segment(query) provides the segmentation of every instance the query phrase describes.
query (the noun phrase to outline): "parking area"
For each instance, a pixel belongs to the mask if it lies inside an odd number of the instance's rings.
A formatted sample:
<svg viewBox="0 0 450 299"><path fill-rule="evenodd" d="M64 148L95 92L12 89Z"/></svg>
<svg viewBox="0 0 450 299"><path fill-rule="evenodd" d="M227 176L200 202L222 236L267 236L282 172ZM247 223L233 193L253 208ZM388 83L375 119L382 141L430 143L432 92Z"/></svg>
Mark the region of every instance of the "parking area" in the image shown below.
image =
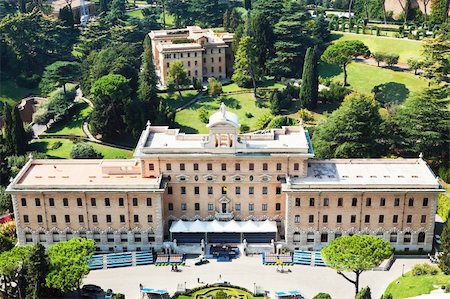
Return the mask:
<svg viewBox="0 0 450 299"><path fill-rule="evenodd" d="M204 284L210 284L221 280L229 282L234 285L241 286L253 291L256 286L260 286L271 294L272 298L275 291L298 290L308 299L320 292L327 292L335 299L348 299L354 297L354 286L348 282L333 269L325 267L316 267L296 265L287 267L292 271L288 273L278 273L275 266L262 266L261 255L247 257L243 256L236 259L231 262L219 262L212 260L206 264L195 266L192 259L187 259L186 266L180 266L181 272L172 272L170 266L158 267L152 265L91 271L84 281L85 284L95 284L100 286L105 290L111 288L117 293L124 293L127 299L139 299L139 285L141 284L145 287L165 289L172 295L176 290L178 285L185 286L189 289ZM389 283L404 272L411 270L416 263L429 263L427 258L419 259L401 258L396 260L389 271L369 271L362 274L360 287L370 286L373 298L379 298Z"/></svg>

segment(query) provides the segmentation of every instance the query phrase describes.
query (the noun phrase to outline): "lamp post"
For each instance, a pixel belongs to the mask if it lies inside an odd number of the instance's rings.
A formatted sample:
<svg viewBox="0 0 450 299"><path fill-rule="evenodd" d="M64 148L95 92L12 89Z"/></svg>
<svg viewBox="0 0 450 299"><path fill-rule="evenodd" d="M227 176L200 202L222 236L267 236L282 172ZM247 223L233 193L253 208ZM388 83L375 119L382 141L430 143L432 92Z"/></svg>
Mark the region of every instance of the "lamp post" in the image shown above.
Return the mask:
<svg viewBox="0 0 450 299"><path fill-rule="evenodd" d="M254 295L256 295L256 284L254 281L253 285L254 283Z"/></svg>
<svg viewBox="0 0 450 299"><path fill-rule="evenodd" d="M402 278L404 275L404 270L405 264L403 264L402 267Z"/></svg>

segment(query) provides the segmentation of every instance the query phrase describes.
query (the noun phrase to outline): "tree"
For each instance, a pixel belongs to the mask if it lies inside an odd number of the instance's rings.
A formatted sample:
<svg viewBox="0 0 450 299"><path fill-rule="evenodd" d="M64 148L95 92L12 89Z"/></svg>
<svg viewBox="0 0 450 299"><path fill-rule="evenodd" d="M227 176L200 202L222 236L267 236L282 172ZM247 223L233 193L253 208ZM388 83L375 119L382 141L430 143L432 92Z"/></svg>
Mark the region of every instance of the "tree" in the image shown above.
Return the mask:
<svg viewBox="0 0 450 299"><path fill-rule="evenodd" d="M297 125L297 121L294 119L290 117L286 116L276 116L269 122L266 128L269 129L276 128L280 128L283 126L293 126Z"/></svg>
<svg viewBox="0 0 450 299"><path fill-rule="evenodd" d="M182 61L177 60L170 64L168 71L168 84L174 84L176 89L178 92L181 99L183 99L183 97L181 91L181 87L185 85L189 84L189 79L188 77Z"/></svg>
<svg viewBox="0 0 450 299"><path fill-rule="evenodd" d="M89 268L87 264L87 259L92 257L95 247L95 242L96 241L84 238L76 238L63 242L58 242L49 249L48 253L50 260L50 271L46 278L46 286L54 288L66 292L77 290L79 292L83 279L89 272Z"/></svg>
<svg viewBox="0 0 450 299"><path fill-rule="evenodd" d="M265 72L267 71L266 65L268 60L273 57L275 50L274 48L275 38L273 31L273 29L265 15L261 13L257 13L252 20L252 27L253 31L252 36L255 44L255 48L256 60L258 64L259 68Z"/></svg>
<svg viewBox="0 0 450 299"><path fill-rule="evenodd" d="M374 52L373 51L372 56L377 63L378 68L380 66L380 62L383 62L385 60L386 54L382 52Z"/></svg>
<svg viewBox="0 0 450 299"><path fill-rule="evenodd" d="M67 5L65 6L59 10L58 18L64 25L65 26L73 28L74 24L74 17L72 9Z"/></svg>
<svg viewBox="0 0 450 299"><path fill-rule="evenodd" d="M423 55L425 58L423 64L424 77L428 78L437 83L441 82L445 76L449 73L450 67L450 25L443 25L443 27L436 37L434 38L425 39L423 43Z"/></svg>
<svg viewBox="0 0 450 299"><path fill-rule="evenodd" d="M26 283L25 280L26 268L25 266L32 246L17 246L9 250L4 252L0 254L0 277L2 277L2 282L3 282L0 286L0 292L4 297L9 298L17 298L17 294L25 294L25 287Z"/></svg>
<svg viewBox="0 0 450 299"><path fill-rule="evenodd" d="M109 74L98 79L93 85L91 91L93 98L94 109L91 115L90 124L95 133L102 134L103 138L108 138L113 136L123 134L125 127L125 108L130 102L130 96L131 92L128 79L121 75Z"/></svg>
<svg viewBox="0 0 450 299"><path fill-rule="evenodd" d="M267 18L271 26L273 26L280 20L283 15L284 3L286 1L280 0L256 0L258 1L254 1L252 5L254 10L259 12Z"/></svg>
<svg viewBox="0 0 450 299"><path fill-rule="evenodd" d="M382 131L382 119L379 113L379 105L372 97L357 93L353 93L345 97L344 101L339 108L332 113L328 118L316 126L312 139L314 146L316 156L322 158L365 158L378 157L382 156L385 150L383 141L385 137Z"/></svg>
<svg viewBox="0 0 450 299"><path fill-rule="evenodd" d="M208 79L208 92L211 97L216 97L222 93L222 85L218 80L213 77L212 77Z"/></svg>
<svg viewBox="0 0 450 299"><path fill-rule="evenodd" d="M110 10L107 16L109 21L114 24L118 23L119 21L124 19L125 18L126 6L126 0L112 0Z"/></svg>
<svg viewBox="0 0 450 299"><path fill-rule="evenodd" d="M99 153L95 150L91 144L85 143L76 143L72 148L70 154L71 159L102 159L103 155Z"/></svg>
<svg viewBox="0 0 450 299"><path fill-rule="evenodd" d="M81 74L81 68L80 64L76 62L62 61L57 61L45 67L44 71L40 85L40 89L45 93L49 93L54 90L58 87L62 86L65 94L66 92L66 84L72 82L76 82Z"/></svg>
<svg viewBox="0 0 450 299"><path fill-rule="evenodd" d="M22 118L21 120L20 112L17 106L15 106L12 111L12 119L11 117L12 122L11 135L12 133L14 148L13 155L21 155L25 153L28 145L28 138L24 128Z"/></svg>
<svg viewBox="0 0 450 299"><path fill-rule="evenodd" d="M244 3L244 8L247 10L251 10L252 8L252 0L245 0Z"/></svg>
<svg viewBox="0 0 450 299"><path fill-rule="evenodd" d="M213 27L217 26L221 24L223 14L227 6L222 5L218 0L191 0L191 3L189 9L190 12L195 18L196 23L203 27Z"/></svg>
<svg viewBox="0 0 450 299"><path fill-rule="evenodd" d="M371 292L369 287L365 287L367 288L362 288L357 294L355 298L356 299L371 299Z"/></svg>
<svg viewBox="0 0 450 299"><path fill-rule="evenodd" d="M412 58L409 58L407 62L410 68L414 70L414 74L417 75L417 72L420 67L421 67L422 63L420 60Z"/></svg>
<svg viewBox="0 0 450 299"><path fill-rule="evenodd" d="M450 211L441 234L441 244L442 252L439 257L439 267L446 275L450 275Z"/></svg>
<svg viewBox="0 0 450 299"><path fill-rule="evenodd" d="M229 17L228 24L229 28L228 28L230 32L235 32L237 28L242 22L241 18L239 14L236 9L232 9L230 14Z"/></svg>
<svg viewBox="0 0 450 299"><path fill-rule="evenodd" d="M431 19L434 24L442 24L448 22L449 5L450 5L449 1L447 0L432 0L431 3Z"/></svg>
<svg viewBox="0 0 450 299"><path fill-rule="evenodd" d="M338 65L342 67L344 72L344 86L348 85L347 84L347 67L351 62L354 57L361 56L369 56L370 52L368 48L365 44L360 41L356 40L350 40L348 41L341 41L334 43L327 48L321 57L325 62Z"/></svg>
<svg viewBox="0 0 450 299"><path fill-rule="evenodd" d="M399 55L397 54L386 54L384 59L386 64L390 67L392 67L396 64L397 64L399 59Z"/></svg>
<svg viewBox="0 0 450 299"><path fill-rule="evenodd" d="M238 86L243 87L248 87L253 85L253 91L255 99L256 97L256 85L260 78L260 71L256 62L255 49L252 38L248 36L244 36L240 41L236 55L235 60L234 67L234 71L232 79Z"/></svg>
<svg viewBox="0 0 450 299"><path fill-rule="evenodd" d="M14 124L12 118L12 111L11 106L8 105L10 104L4 103L3 111L3 115L4 129L3 127L4 135L3 133L4 141L4 146L5 150L8 155L13 155L16 151L16 146L14 143L13 128Z"/></svg>
<svg viewBox="0 0 450 299"><path fill-rule="evenodd" d="M378 237L367 235L358 235L356 234L352 236L342 236L332 241L330 245L322 249L321 252L325 262L331 267L335 269L339 275L343 276L348 281L355 285L355 294L357 294L359 290L359 280L361 273L376 267L380 265L383 260L389 257L392 253L392 249L390 243ZM356 276L354 280L350 279L344 272L353 272Z"/></svg>
<svg viewBox="0 0 450 299"><path fill-rule="evenodd" d="M449 90L444 87L437 87L435 88L429 88L407 99L402 106L398 108L393 120L397 128L397 137L398 143L395 147L401 156L417 157L421 152L428 159L438 161L447 161L449 157L448 152L450 136L448 125L450 122L450 113L447 108L450 102L449 95Z"/></svg>
<svg viewBox="0 0 450 299"><path fill-rule="evenodd" d="M320 293L316 294L313 298L314 299L332 299L332 298L329 294L325 293Z"/></svg>
<svg viewBox="0 0 450 299"><path fill-rule="evenodd" d="M29 257L26 263L27 272L26 277L27 282L27 286L26 290L27 294L26 299L36 299L45 298L46 288L46 277L49 271L50 266L47 254L43 245L38 243L33 245L30 251Z"/></svg>
<svg viewBox="0 0 450 299"><path fill-rule="evenodd" d="M3 214L8 212L12 212L13 210L12 202L10 194L6 193L5 188L6 187L0 186L0 214Z"/></svg>
<svg viewBox="0 0 450 299"><path fill-rule="evenodd" d="M403 24L406 25L408 16L408 14L410 7L410 0L397 0L401 8L402 8Z"/></svg>
<svg viewBox="0 0 450 299"><path fill-rule="evenodd" d="M308 48L306 54L304 62L303 69L302 79L300 93L300 100L302 101L302 105L308 108L315 108L317 104L318 94L318 77L317 56L315 48Z"/></svg>

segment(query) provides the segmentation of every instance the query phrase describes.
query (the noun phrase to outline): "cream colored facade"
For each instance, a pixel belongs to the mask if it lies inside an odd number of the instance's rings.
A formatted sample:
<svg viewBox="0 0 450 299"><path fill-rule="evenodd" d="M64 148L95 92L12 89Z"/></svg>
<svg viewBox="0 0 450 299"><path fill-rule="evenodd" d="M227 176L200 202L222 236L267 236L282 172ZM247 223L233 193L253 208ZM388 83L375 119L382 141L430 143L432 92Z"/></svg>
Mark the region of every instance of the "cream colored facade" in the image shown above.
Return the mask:
<svg viewBox="0 0 450 299"><path fill-rule="evenodd" d="M228 33L215 33L210 29L203 29L197 26L189 26L185 29L163 30L153 31L149 33L151 39L154 63L162 85L166 85L167 81L167 73L170 66L174 61L182 61L190 79L197 78L200 82L205 81L210 77L214 77L218 79L223 79L231 76L233 60L232 55L232 34Z"/></svg>
<svg viewBox="0 0 450 299"><path fill-rule="evenodd" d="M209 134L184 134L175 129L148 125L138 143L132 160L30 160L10 185L8 191L12 194L20 244L40 241L47 245L79 235L95 239L99 250L103 251L148 249L161 247L163 240L171 239L170 227L175 220L226 221L270 221L277 227L276 240L290 248L319 249L340 235L363 233L377 235L386 239L398 250L432 250L436 196L442 190L436 178L423 159L387 159L315 160L308 133L300 126L243 134L238 134L239 123L237 117L222 105L220 111L212 115L208 124ZM203 237L187 231L176 236Z"/></svg>

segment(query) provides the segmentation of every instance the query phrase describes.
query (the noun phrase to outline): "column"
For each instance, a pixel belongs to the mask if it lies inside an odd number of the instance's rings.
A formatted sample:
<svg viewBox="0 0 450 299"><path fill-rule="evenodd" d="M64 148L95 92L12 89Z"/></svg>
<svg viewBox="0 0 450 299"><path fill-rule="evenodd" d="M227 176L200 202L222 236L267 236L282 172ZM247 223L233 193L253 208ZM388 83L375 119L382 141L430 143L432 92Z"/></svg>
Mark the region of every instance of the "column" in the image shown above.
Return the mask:
<svg viewBox="0 0 450 299"><path fill-rule="evenodd" d="M162 211L162 194L158 192L155 202L155 217L154 221L155 225L153 231L155 238L155 246L160 247L161 247L163 243L164 233L164 225Z"/></svg>
<svg viewBox="0 0 450 299"><path fill-rule="evenodd" d="M19 207L17 202L17 198L15 194L12 194L12 202L13 206L14 214L16 225L16 229L19 245L24 245L26 244L25 235L22 229L21 222L21 215L19 211Z"/></svg>
<svg viewBox="0 0 450 299"><path fill-rule="evenodd" d="M289 246L293 244L293 233L292 224L293 226L292 219L292 212L291 201L288 194L286 192L285 208L286 206L285 215L285 241L287 246Z"/></svg>

